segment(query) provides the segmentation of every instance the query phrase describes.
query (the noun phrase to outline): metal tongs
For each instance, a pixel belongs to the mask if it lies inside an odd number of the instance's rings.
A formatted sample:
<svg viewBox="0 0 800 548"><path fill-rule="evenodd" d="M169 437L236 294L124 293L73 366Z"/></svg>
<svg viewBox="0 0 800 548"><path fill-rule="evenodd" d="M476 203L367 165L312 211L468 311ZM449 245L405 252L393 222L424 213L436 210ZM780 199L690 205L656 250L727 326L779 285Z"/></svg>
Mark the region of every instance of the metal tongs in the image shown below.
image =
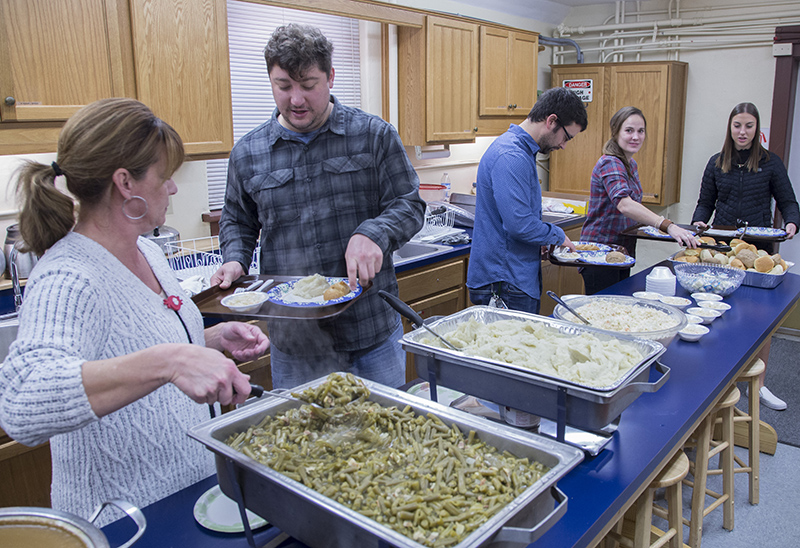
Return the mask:
<svg viewBox="0 0 800 548"><path fill-rule="evenodd" d="M399 313L411 321L417 327L422 327L441 341L448 348L456 351L460 350L434 331L425 324L423 319L408 305L397 297L383 290L379 290L378 294Z"/></svg>
<svg viewBox="0 0 800 548"><path fill-rule="evenodd" d="M567 305L565 301L558 296L552 291L548 290L546 294L563 307L587 325L591 325L590 322L583 317L576 311L568 305Z"/></svg>

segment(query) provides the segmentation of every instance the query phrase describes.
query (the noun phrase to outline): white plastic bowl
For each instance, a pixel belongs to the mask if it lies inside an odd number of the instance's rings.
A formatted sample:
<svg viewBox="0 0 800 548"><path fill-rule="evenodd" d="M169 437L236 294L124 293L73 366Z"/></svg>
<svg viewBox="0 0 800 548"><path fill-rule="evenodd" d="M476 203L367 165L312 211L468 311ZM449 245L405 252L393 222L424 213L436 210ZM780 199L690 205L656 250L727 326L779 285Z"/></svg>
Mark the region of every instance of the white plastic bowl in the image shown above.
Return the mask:
<svg viewBox="0 0 800 548"><path fill-rule="evenodd" d="M711 309L720 312L720 315L724 314L726 311L731 309L731 305L720 301L698 301L697 304L698 307Z"/></svg>
<svg viewBox="0 0 800 548"><path fill-rule="evenodd" d="M699 324L703 322L703 318L699 316L692 314L686 313L685 315L689 324Z"/></svg>
<svg viewBox="0 0 800 548"><path fill-rule="evenodd" d="M715 319L721 315L721 312L708 308L697 307L687 308L687 313L701 317L703 321L701 322L704 324L709 324Z"/></svg>
<svg viewBox="0 0 800 548"><path fill-rule="evenodd" d="M702 325L696 324L689 324L678 332L678 336L683 340L689 342L696 342L703 336L709 332L709 328Z"/></svg>
<svg viewBox="0 0 800 548"><path fill-rule="evenodd" d="M689 305L693 304L691 300L684 297L672 296L660 296L659 300L664 304L670 305L682 310L686 309Z"/></svg>
<svg viewBox="0 0 800 548"><path fill-rule="evenodd" d="M259 310L268 297L266 293L253 291L243 292L226 296L220 301L222 305L235 312L244 313L254 312Z"/></svg>
<svg viewBox="0 0 800 548"><path fill-rule="evenodd" d="M723 301L723 296L712 293L708 293L700 292L698 293L692 293L691 296L695 301Z"/></svg>
<svg viewBox="0 0 800 548"><path fill-rule="evenodd" d="M661 294L656 292L650 291L637 291L632 294L633 297L641 299L651 300L658 301L662 296Z"/></svg>

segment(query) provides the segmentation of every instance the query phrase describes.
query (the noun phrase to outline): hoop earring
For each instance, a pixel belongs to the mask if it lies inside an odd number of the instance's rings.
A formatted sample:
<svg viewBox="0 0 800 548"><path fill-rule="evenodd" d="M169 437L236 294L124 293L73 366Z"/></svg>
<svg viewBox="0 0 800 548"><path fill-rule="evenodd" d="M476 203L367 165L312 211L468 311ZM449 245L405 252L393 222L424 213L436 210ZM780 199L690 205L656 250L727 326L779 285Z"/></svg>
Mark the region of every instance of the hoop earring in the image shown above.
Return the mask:
<svg viewBox="0 0 800 548"><path fill-rule="evenodd" d="M122 205L122 212L128 219L133 220L138 220L143 218L147 214L148 210L148 205L145 199L139 196L135 195L128 199L125 199ZM135 216L130 215L126 210L126 205L135 199L141 200L144 204L144 211L141 215Z"/></svg>

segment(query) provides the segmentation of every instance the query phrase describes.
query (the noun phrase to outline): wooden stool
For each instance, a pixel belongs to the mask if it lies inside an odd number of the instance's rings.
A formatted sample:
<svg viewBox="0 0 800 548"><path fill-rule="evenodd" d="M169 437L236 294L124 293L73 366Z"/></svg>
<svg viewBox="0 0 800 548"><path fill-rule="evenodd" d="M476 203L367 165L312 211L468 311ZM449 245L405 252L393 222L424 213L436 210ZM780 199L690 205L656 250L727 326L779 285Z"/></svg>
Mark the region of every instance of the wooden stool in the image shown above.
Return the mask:
<svg viewBox="0 0 800 548"><path fill-rule="evenodd" d="M733 504L734 500L733 483L734 476L733 441L733 409L740 397L740 392L734 384L723 396L717 404L702 421L692 436L694 440L686 445L696 445L696 460L692 465L693 481L684 478L683 482L693 488L692 497L691 519L682 521L689 526L689 547L699 548L701 544L703 518L720 505L724 505L723 527L728 530L732 530L734 526L734 515ZM721 494L706 488L707 475L721 472L723 479L723 490ZM722 421L722 441L713 441L712 436L713 426L718 415ZM708 459L720 454L720 470L708 470ZM709 495L716 499L713 503L705 507L705 495Z"/></svg>
<svg viewBox="0 0 800 548"><path fill-rule="evenodd" d="M749 473L749 502L754 505L759 503L760 446L761 442L760 429L760 416L759 379L766 367L764 362L759 358L752 362L737 378L737 382L748 382L748 414L734 407L734 430L736 423L744 422L747 428L748 464L746 465L739 457L734 454L735 466L734 473Z"/></svg>
<svg viewBox="0 0 800 548"><path fill-rule="evenodd" d="M635 523L632 528L624 515L606 536L606 547L617 544L630 548L655 548L664 546L669 542L670 548L683 548L682 492L681 485L690 468L690 463L684 451L680 450L661 471L637 500L632 509L635 513ZM654 492L660 488L666 488L667 510L653 504ZM665 533L651 524L653 513L667 520L670 527Z"/></svg>

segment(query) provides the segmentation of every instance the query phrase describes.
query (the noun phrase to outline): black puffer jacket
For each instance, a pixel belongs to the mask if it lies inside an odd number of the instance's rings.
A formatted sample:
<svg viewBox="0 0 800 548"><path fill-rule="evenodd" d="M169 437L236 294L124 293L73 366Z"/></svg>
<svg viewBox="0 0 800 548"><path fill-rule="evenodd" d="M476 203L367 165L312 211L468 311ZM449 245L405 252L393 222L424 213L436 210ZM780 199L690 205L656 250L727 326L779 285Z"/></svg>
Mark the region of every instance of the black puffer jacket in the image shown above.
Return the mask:
<svg viewBox="0 0 800 548"><path fill-rule="evenodd" d="M773 222L770 200L774 197L785 223L793 223L800 229L800 209L786 170L780 158L770 151L768 160L762 159L757 173L750 172L745 167L739 168L735 164L727 174L715 166L719 153L711 157L704 171L698 202L692 217L692 223L699 221L707 223L714 212L713 226L737 226L737 220L747 221L750 226L771 227Z"/></svg>

